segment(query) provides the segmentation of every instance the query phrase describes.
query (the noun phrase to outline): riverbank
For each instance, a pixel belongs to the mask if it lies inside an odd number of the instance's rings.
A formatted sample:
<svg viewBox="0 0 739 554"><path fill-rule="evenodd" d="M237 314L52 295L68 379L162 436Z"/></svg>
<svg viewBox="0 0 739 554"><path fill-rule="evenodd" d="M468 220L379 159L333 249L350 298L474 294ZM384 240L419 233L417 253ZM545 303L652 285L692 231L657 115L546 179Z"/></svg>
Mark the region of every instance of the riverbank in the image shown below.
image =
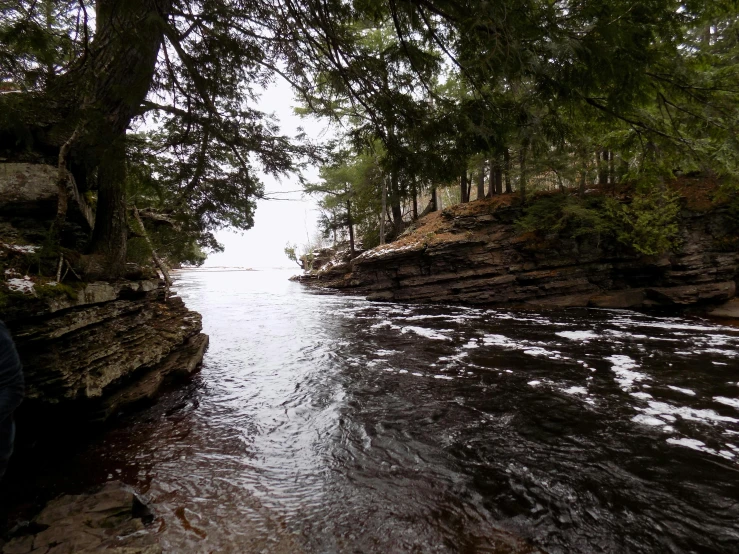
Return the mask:
<svg viewBox="0 0 739 554"><path fill-rule="evenodd" d="M523 208L511 194L450 207L423 217L396 241L370 250L351 260L345 255L330 261L307 276L297 278L302 282L364 294L374 300L540 308L557 307L588 307L634 309L668 309L712 314L717 317L739 318L739 302L735 299L739 274L739 253L729 239L731 213L723 206L709 207L684 199L678 222L678 235L674 251L661 255L647 256L592 232L574 238L561 235L542 236L534 232L522 233L515 223L524 213Z"/></svg>
<svg viewBox="0 0 739 554"><path fill-rule="evenodd" d="M117 481L110 481L97 491L87 494L63 495L51 501L32 520L16 526L5 545L0 538L0 553L5 554L89 554L105 552L111 554L161 554L162 550L151 527L154 516L146 502L129 487Z"/></svg>
<svg viewBox="0 0 739 554"><path fill-rule="evenodd" d="M694 317L661 317L622 310L570 308L526 311L412 303L370 302L356 295L312 289L287 280L288 271L220 272L182 272L174 288L189 308L202 314L204 329L212 339L201 370L181 385L167 388L150 406L116 417L76 448L40 455L19 479L54 496L88 490L118 479L148 496L157 515L156 535L165 552L435 552L627 552L655 554L667 551L734 552L739 545L736 469L739 458L739 392L736 373L739 329Z"/></svg>

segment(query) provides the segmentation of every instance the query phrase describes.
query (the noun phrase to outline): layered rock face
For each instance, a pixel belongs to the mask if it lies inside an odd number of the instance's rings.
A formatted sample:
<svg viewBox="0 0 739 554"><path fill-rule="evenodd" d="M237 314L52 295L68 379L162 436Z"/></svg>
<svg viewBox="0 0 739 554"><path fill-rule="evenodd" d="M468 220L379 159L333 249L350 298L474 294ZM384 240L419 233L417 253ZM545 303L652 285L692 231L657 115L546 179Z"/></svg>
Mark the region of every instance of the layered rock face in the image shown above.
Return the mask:
<svg viewBox="0 0 739 554"><path fill-rule="evenodd" d="M684 211L681 217L681 248L671 255L658 258L639 256L613 244L606 244L595 235L576 240L560 238L543 240L530 235L517 234L513 223L520 213L515 207L497 205L495 200L484 200L434 213L421 220L415 230L398 241L370 250L353 260L350 273L323 282L331 286L362 292L377 300L425 302L458 302L468 304L558 306L586 306L616 308L643 308L657 306L719 305L735 297L739 272L739 253L725 249L725 215L719 210L703 213ZM722 310L733 314L732 304L728 303Z"/></svg>
<svg viewBox="0 0 739 554"><path fill-rule="evenodd" d="M65 298L64 309L55 310L52 302L48 313L7 322L14 336L26 377L25 413L42 408L78 413L89 419L104 420L121 407L153 396L169 375L190 373L201 361L208 337L201 333L201 318L199 314L189 311L179 297L168 297L158 281L146 280L116 283L91 283L79 293L78 302L70 307L70 300Z"/></svg>
<svg viewBox="0 0 739 554"><path fill-rule="evenodd" d="M0 168L0 315L12 332L23 364L26 381L26 398L17 415L20 423L44 418L48 421L71 417L86 420L104 420L124 406L153 396L168 377L191 372L201 361L208 337L201 333L201 316L187 309L181 299L169 294L153 269L138 266L129 268L129 280L84 282L67 259L73 252L68 248L64 257L60 257L57 275L41 275L39 260L56 212L58 170L53 166L29 163L1 163ZM70 203L65 233L85 244L93 223L92 212L69 175Z"/></svg>

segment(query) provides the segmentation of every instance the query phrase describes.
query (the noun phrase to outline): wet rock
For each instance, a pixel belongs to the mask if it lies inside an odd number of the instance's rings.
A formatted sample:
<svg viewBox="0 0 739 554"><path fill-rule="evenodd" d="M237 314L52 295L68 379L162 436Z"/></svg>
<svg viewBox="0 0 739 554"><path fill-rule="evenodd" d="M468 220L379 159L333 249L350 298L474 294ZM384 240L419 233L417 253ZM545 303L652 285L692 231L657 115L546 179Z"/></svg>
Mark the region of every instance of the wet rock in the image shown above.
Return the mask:
<svg viewBox="0 0 739 554"><path fill-rule="evenodd" d="M736 284L732 281L716 283L708 283L675 287L651 288L646 290L647 296L654 300L666 304L690 305L708 301L723 301L734 297L736 292Z"/></svg>
<svg viewBox="0 0 739 554"><path fill-rule="evenodd" d="M729 318L734 318L739 319L739 298L735 298L729 301L710 311L709 315L716 317Z"/></svg>
<svg viewBox="0 0 739 554"><path fill-rule="evenodd" d="M616 291L601 294L590 298L589 305L593 307L617 309L623 309L641 307L645 300L646 296L643 289L630 289L626 290Z"/></svg>
<svg viewBox="0 0 739 554"><path fill-rule="evenodd" d="M146 526L150 521L140 513L150 513L146 504L132 489L119 482L111 482L92 494L62 496L50 502L34 519L30 528L37 532L13 537L2 549L2 554L84 554L102 552L124 554L158 554L163 551L154 534Z"/></svg>
<svg viewBox="0 0 739 554"><path fill-rule="evenodd" d="M159 280L132 281L89 283L75 297L64 300L66 309L51 301L28 314L8 321L24 366L26 382L26 399L19 412L19 417L31 419L75 413L75 417L98 421L104 420L124 407L152 397L170 377L192 373L201 361L207 344L207 336L201 333L201 316L187 309L180 297L168 296Z"/></svg>

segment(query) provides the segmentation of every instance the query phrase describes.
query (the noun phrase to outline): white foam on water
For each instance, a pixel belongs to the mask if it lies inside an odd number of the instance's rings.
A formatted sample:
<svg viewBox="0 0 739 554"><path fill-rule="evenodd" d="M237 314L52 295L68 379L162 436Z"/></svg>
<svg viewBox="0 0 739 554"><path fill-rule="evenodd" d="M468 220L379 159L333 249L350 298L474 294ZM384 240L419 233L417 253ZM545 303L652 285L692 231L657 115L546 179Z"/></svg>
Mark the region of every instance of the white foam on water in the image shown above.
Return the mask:
<svg viewBox="0 0 739 554"><path fill-rule="evenodd" d="M734 408L739 409L739 399L730 398L718 396L717 397L713 397L713 400L720 403L730 406Z"/></svg>
<svg viewBox="0 0 739 554"><path fill-rule="evenodd" d="M642 414L638 414L631 419L632 422L649 426L664 426L666 422L661 419L655 417Z"/></svg>
<svg viewBox="0 0 739 554"><path fill-rule="evenodd" d="M402 369L398 371L398 373L403 374L409 373L408 372L408 370Z"/></svg>
<svg viewBox="0 0 739 554"><path fill-rule="evenodd" d="M532 347L522 351L523 353L531 356L545 356L550 357L550 352L543 348L537 347Z"/></svg>
<svg viewBox="0 0 739 554"><path fill-rule="evenodd" d="M462 346L462 348L470 349L479 348L480 344L474 339L470 339L468 343Z"/></svg>
<svg viewBox="0 0 739 554"><path fill-rule="evenodd" d="M654 401L650 401L647 408L636 407L636 409L648 415L659 416L664 418L666 415L677 416L687 420L705 423L721 422L732 423L739 423L739 419L721 415L714 411L709 409L696 409L688 407L680 407L669 404L665 402Z"/></svg>
<svg viewBox="0 0 739 554"><path fill-rule="evenodd" d="M390 355L398 353L397 351L389 350L384 350L383 349L376 351L374 354L378 356L390 356Z"/></svg>
<svg viewBox="0 0 739 554"><path fill-rule="evenodd" d="M642 400L648 400L653 398L654 397L650 394L645 392L630 392L631 396L633 396Z"/></svg>
<svg viewBox="0 0 739 554"><path fill-rule="evenodd" d="M696 439L686 438L668 438L667 443L675 445L682 446L693 449L694 450L716 454L716 451L707 447L702 441Z"/></svg>
<svg viewBox="0 0 739 554"><path fill-rule="evenodd" d="M529 381L527 384L531 386L537 386L541 384L541 381L537 380L531 380L533 381Z"/></svg>
<svg viewBox="0 0 739 554"><path fill-rule="evenodd" d="M562 392L572 395L587 395L588 393L587 389L584 387L571 386L573 387L571 387L567 389L563 389Z"/></svg>
<svg viewBox="0 0 739 554"><path fill-rule="evenodd" d="M577 340L586 341L598 338L598 335L591 331L585 330L587 331L563 331L554 333L558 336L572 340Z"/></svg>
<svg viewBox="0 0 739 554"><path fill-rule="evenodd" d="M423 377L423 374L419 372L413 372L412 375L419 377Z"/></svg>
<svg viewBox="0 0 739 554"><path fill-rule="evenodd" d="M453 377L445 375L434 375L433 377L436 379L453 380Z"/></svg>
<svg viewBox="0 0 739 554"><path fill-rule="evenodd" d="M729 357L735 357L739 356L739 352L735 350L726 350L714 348L707 348L700 351L702 353L706 353L723 355Z"/></svg>
<svg viewBox="0 0 739 554"><path fill-rule="evenodd" d="M517 349L520 348L520 344L502 335L492 334L488 334L483 337L484 344L488 345L501 346L507 348Z"/></svg>
<svg viewBox="0 0 739 554"><path fill-rule="evenodd" d="M405 334L411 332L423 337L433 340L451 341L452 339L444 334L440 331L414 326L407 326L401 328L401 333ZM443 330L447 332L451 330L449 330Z"/></svg>
<svg viewBox="0 0 739 554"><path fill-rule="evenodd" d="M713 361L711 362L715 365L720 365L725 366L729 364L722 362Z"/></svg>
<svg viewBox="0 0 739 554"><path fill-rule="evenodd" d="M696 392L690 389L682 388L670 385L668 385L668 388L687 395L692 396L696 396Z"/></svg>
<svg viewBox="0 0 739 554"><path fill-rule="evenodd" d="M628 392L634 387L634 383L637 382L650 379L648 375L631 370L634 368L639 368L638 364L631 357L624 355L614 355L604 359L611 362L612 366L611 370L617 375L616 380L619 384L622 390Z"/></svg>

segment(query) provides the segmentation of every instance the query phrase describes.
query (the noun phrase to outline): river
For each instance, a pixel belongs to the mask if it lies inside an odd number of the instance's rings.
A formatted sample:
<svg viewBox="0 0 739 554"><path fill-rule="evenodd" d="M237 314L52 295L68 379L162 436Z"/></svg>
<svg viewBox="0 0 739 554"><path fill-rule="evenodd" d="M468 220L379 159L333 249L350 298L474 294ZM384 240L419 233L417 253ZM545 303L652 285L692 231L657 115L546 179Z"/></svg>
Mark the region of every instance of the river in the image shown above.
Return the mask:
<svg viewBox="0 0 739 554"><path fill-rule="evenodd" d="M172 552L351 552L374 553L407 552L738 552L739 540L739 329L703 319L650 316L628 311L574 309L540 313L458 307L371 303L360 297L318 292L288 281L289 271L195 271L179 272L176 288L189 307L201 313L211 342L200 373L186 384L167 391L156 405L126 417L89 444L63 470L80 484L118 478L138 487L152 499L160 517L161 542Z"/></svg>

